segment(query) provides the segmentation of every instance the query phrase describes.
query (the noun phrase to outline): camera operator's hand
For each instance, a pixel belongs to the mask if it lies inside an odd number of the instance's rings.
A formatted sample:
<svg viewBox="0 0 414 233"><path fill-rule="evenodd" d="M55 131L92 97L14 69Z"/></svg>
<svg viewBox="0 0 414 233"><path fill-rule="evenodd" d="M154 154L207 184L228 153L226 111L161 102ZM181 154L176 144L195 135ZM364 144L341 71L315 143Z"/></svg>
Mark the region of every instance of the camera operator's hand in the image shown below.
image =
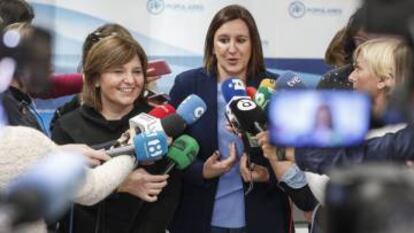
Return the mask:
<svg viewBox="0 0 414 233"><path fill-rule="evenodd" d="M90 166L93 167L100 165L102 162L111 159L111 157L110 156L106 154L104 150L95 150L88 146L84 144L65 144L67 145L63 145L59 146L60 149L64 151L70 151L79 153L85 156Z"/></svg>
<svg viewBox="0 0 414 233"><path fill-rule="evenodd" d="M240 160L240 172L242 177L245 182L252 182L250 181L257 182L268 182L269 180L269 173L267 168L263 166L257 164L251 163L249 168L247 164L247 155L245 154L244 153Z"/></svg>
<svg viewBox="0 0 414 233"><path fill-rule="evenodd" d="M126 192L137 197L138 197L147 202L154 202L158 200L158 196L162 190L167 184L168 175L155 175L149 174L144 168L139 168L131 173L126 179L120 187L119 186L118 192Z"/></svg>
<svg viewBox="0 0 414 233"><path fill-rule="evenodd" d="M226 159L222 160L220 160L220 156L218 151L214 152L204 163L203 168L203 176L205 179L209 179L217 177L229 171L233 167L235 163L237 158L236 151L236 147L235 143L233 143L229 145L229 155Z"/></svg>

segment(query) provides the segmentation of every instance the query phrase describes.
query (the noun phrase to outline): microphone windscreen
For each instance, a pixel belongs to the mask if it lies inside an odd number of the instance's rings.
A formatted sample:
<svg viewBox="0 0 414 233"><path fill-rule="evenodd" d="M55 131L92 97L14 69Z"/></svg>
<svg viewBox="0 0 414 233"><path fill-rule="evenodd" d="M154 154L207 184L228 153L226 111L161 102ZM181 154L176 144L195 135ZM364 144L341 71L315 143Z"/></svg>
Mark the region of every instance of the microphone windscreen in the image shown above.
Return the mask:
<svg viewBox="0 0 414 233"><path fill-rule="evenodd" d="M221 86L222 93L226 102L228 103L234 96L247 96L246 89L246 88L242 80L238 78L234 77L235 78L230 78L224 81Z"/></svg>
<svg viewBox="0 0 414 233"><path fill-rule="evenodd" d="M193 138L187 135L181 135L180 137L175 140L174 141L170 147L167 156L169 158L175 163L177 168L182 170L183 169L187 168L196 158L199 152L199 146L196 140Z"/></svg>
<svg viewBox="0 0 414 233"><path fill-rule="evenodd" d="M153 108L148 114L160 119L161 119L176 112L175 108L171 105L169 104L165 104Z"/></svg>
<svg viewBox="0 0 414 233"><path fill-rule="evenodd" d="M138 161L153 161L161 159L168 151L168 143L167 136L164 132L160 131L154 132L144 132L135 136L133 140L135 150L135 154Z"/></svg>
<svg viewBox="0 0 414 233"><path fill-rule="evenodd" d="M162 119L161 120L161 124L164 131L169 137L176 138L183 133L186 127L186 123L180 115L176 114L172 114Z"/></svg>
<svg viewBox="0 0 414 233"><path fill-rule="evenodd" d="M299 75L291 71L286 71L280 75L276 82L277 90L286 89L295 89L306 88L306 86L303 81L299 76Z"/></svg>
<svg viewBox="0 0 414 233"><path fill-rule="evenodd" d="M274 92L274 91L275 90L265 86L259 86L259 87L254 98L254 102L260 107L265 110L268 104L269 103Z"/></svg>
<svg viewBox="0 0 414 233"><path fill-rule="evenodd" d="M23 208L24 215L21 220L28 221L32 218L46 217L51 219L55 219L63 213L69 205L75 194L79 186L83 183L86 173L87 162L84 156L76 153L60 152L58 153L50 154L35 164L18 177L10 182L5 189L4 195L5 201L15 203L19 208ZM24 193L29 194L31 195L24 195Z"/></svg>
<svg viewBox="0 0 414 233"><path fill-rule="evenodd" d="M244 99L239 99L234 101L230 103L230 108L242 130L243 130L252 134L255 135L260 132L254 123L258 123L263 129L266 123L266 116L262 109L257 106L252 100L246 98Z"/></svg>
<svg viewBox="0 0 414 233"><path fill-rule="evenodd" d="M177 109L177 114L180 115L187 125L191 125L192 124L196 121L206 112L207 108L207 106L205 102L198 96L194 94L191 94L183 100L180 104Z"/></svg>
<svg viewBox="0 0 414 233"><path fill-rule="evenodd" d="M267 78L265 79L263 79L260 84L259 87L265 87L275 90L276 88L276 81L275 79Z"/></svg>
<svg viewBox="0 0 414 233"><path fill-rule="evenodd" d="M256 88L252 87L247 87L246 90L247 96L248 96L252 99L254 99L254 97L257 91Z"/></svg>

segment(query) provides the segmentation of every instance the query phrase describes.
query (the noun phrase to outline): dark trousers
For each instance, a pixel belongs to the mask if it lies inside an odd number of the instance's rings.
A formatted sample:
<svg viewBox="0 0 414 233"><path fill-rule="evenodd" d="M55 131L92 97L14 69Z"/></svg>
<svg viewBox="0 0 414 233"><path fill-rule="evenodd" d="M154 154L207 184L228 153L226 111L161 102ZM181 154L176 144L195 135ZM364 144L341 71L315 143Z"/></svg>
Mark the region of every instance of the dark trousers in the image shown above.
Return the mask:
<svg viewBox="0 0 414 233"><path fill-rule="evenodd" d="M223 228L219 227L211 226L211 230L210 233L245 233L245 228Z"/></svg>

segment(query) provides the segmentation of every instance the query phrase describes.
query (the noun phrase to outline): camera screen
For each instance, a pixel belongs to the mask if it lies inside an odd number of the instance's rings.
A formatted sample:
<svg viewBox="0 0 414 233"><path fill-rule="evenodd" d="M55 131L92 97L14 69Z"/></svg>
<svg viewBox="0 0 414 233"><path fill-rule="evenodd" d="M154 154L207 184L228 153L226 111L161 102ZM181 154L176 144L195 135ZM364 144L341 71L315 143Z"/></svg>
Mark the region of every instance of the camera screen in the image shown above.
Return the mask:
<svg viewBox="0 0 414 233"><path fill-rule="evenodd" d="M277 93L273 96L270 106L269 113L269 121L270 139L273 144L281 146L308 147L322 148L352 146L362 142L369 127L370 115L370 99L365 94L351 91L285 91Z"/></svg>

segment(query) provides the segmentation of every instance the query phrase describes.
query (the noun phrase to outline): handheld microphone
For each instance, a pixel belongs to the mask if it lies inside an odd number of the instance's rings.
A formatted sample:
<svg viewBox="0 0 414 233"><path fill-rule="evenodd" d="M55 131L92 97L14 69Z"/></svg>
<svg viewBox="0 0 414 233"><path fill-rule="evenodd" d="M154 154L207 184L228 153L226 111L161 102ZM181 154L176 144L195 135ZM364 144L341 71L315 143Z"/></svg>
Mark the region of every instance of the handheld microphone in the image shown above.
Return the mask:
<svg viewBox="0 0 414 233"><path fill-rule="evenodd" d="M275 91L276 85L276 81L273 79L263 79L260 84L258 89L253 99L256 104L264 110L267 108L268 104L270 101L272 96Z"/></svg>
<svg viewBox="0 0 414 233"><path fill-rule="evenodd" d="M247 87L246 86L246 90L247 96L248 96L252 99L254 99L255 96L257 92L257 89L253 87L249 87L251 86Z"/></svg>
<svg viewBox="0 0 414 233"><path fill-rule="evenodd" d="M196 121L206 112L207 108L207 106L205 102L198 96L194 94L191 94L183 100L180 104L177 109L177 113L183 118L187 125L191 125L192 124Z"/></svg>
<svg viewBox="0 0 414 233"><path fill-rule="evenodd" d="M153 108L148 114L155 117L160 119L164 118L169 115L176 113L176 111L174 107L172 105L168 104L163 104L165 105L160 105Z"/></svg>
<svg viewBox="0 0 414 233"><path fill-rule="evenodd" d="M256 122L261 128L265 128L266 122L266 116L262 109L257 106L253 101L247 98L239 99L234 101L230 103L230 107L231 111L234 115L238 123L241 130L249 133L255 135L260 132L255 124Z"/></svg>
<svg viewBox="0 0 414 233"><path fill-rule="evenodd" d="M182 135L174 141L170 147L167 156L170 160L166 170L162 173L165 174L169 173L174 167L176 167L181 170L182 170L188 167L196 158L199 152L199 145L195 139L187 135Z"/></svg>
<svg viewBox="0 0 414 233"><path fill-rule="evenodd" d="M277 90L286 89L295 89L306 88L306 86L303 82L303 81L299 76L299 75L291 71L286 71L280 75L276 82Z"/></svg>
<svg viewBox="0 0 414 233"><path fill-rule="evenodd" d="M108 150L106 152L109 156L113 157L121 155L134 155L138 161L153 161L161 159L168 151L168 143L166 134L162 131L158 131L154 132L144 132L134 136L133 139L133 143L130 145L120 147Z"/></svg>
<svg viewBox="0 0 414 233"><path fill-rule="evenodd" d="M221 88L225 100L228 104L232 99L233 97L238 96L247 96L246 89L246 88L242 80L236 77L234 77L226 80L222 83Z"/></svg>
<svg viewBox="0 0 414 233"><path fill-rule="evenodd" d="M70 200L74 197L78 188L82 183L85 177L87 164L86 159L81 154L63 152L47 155L46 158L38 162L18 177L10 182L3 194L3 202L0 208L1 220L9 223L13 226L20 224L37 220L44 217L50 219L55 219L63 213L70 204Z"/></svg>

